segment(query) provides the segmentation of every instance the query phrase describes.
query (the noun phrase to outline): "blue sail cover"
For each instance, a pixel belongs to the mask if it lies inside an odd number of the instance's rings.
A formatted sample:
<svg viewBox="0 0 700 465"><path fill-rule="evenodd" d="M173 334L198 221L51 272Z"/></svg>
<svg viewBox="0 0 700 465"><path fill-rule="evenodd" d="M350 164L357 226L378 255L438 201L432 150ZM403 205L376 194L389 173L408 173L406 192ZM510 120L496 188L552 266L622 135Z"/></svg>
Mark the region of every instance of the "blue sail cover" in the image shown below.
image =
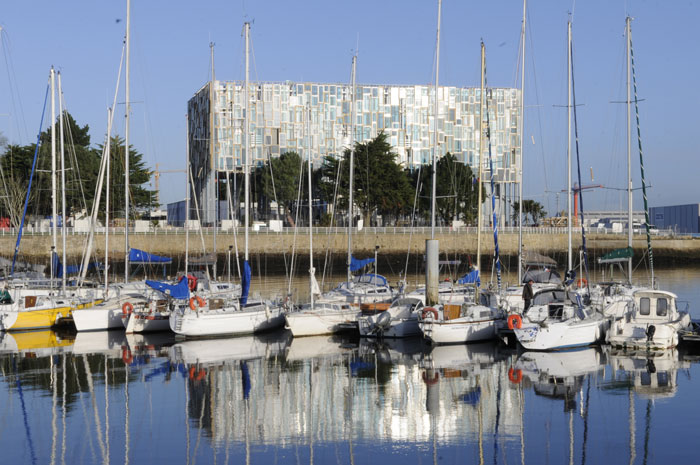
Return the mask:
<svg viewBox="0 0 700 465"><path fill-rule="evenodd" d="M351 256L351 260L350 269L353 272L365 267L367 265L374 262L375 260L374 258L370 258L359 260L361 259L357 259L353 256Z"/></svg>
<svg viewBox="0 0 700 465"><path fill-rule="evenodd" d="M247 302L250 287L251 279L251 272L250 265L246 259L243 264L242 280L241 284L242 288L240 301L241 305L245 305Z"/></svg>
<svg viewBox="0 0 700 465"><path fill-rule="evenodd" d="M480 286L481 281L480 280L479 269L475 269L470 272L466 274L462 277L458 279L457 283L460 284L476 283L478 287L479 286Z"/></svg>
<svg viewBox="0 0 700 465"><path fill-rule="evenodd" d="M62 278L65 271L66 276L80 273L80 265L72 265L64 266L61 262L57 253L54 252L52 262L52 275L57 278ZM88 271L94 269L96 265L95 261L88 264Z"/></svg>
<svg viewBox="0 0 700 465"><path fill-rule="evenodd" d="M179 282L175 285L163 282L150 280L145 281L146 285L165 294L169 294L172 298L179 299L186 299L190 297L190 294L188 286L188 281L186 276L182 276Z"/></svg>
<svg viewBox="0 0 700 465"><path fill-rule="evenodd" d="M131 248L129 254L129 262L135 264L168 264L172 263L172 258L155 255L141 250Z"/></svg>

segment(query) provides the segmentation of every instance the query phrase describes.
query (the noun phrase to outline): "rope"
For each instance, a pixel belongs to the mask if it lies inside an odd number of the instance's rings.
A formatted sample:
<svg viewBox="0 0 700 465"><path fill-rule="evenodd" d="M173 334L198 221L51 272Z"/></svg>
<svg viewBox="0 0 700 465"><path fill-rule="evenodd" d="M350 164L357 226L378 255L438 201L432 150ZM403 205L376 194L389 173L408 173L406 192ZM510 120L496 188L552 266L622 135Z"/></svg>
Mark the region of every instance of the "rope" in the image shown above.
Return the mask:
<svg viewBox="0 0 700 465"><path fill-rule="evenodd" d="M649 266L651 275L652 287L654 286L653 253L651 240L649 214L648 202L646 189L645 174L643 158L643 153L641 139L641 135L637 89L631 34L630 28L629 42L631 66L632 74L634 97L635 112L637 133L638 146L640 162L642 188L643 196L645 219L645 224L647 243L647 248L649 256Z"/></svg>

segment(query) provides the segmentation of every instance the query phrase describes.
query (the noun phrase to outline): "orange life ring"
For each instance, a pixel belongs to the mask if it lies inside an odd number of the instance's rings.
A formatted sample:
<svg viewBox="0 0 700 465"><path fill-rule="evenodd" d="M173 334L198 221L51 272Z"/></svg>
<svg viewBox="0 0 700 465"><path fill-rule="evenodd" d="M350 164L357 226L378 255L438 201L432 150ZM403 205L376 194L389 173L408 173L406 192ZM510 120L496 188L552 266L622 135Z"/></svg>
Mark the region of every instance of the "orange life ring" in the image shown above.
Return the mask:
<svg viewBox="0 0 700 465"><path fill-rule="evenodd" d="M122 360L123 360L125 364L130 365L133 361L133 356L129 348L125 347L122 347Z"/></svg>
<svg viewBox="0 0 700 465"><path fill-rule="evenodd" d="M577 280L577 286L578 288L582 288L588 285L588 282L586 278L582 277Z"/></svg>
<svg viewBox="0 0 700 465"><path fill-rule="evenodd" d="M507 320L508 328L511 330L515 329L513 328L520 329L522 326L522 319L520 315L516 314L512 314L508 316Z"/></svg>
<svg viewBox="0 0 700 465"><path fill-rule="evenodd" d="M202 297L198 296L194 296L190 298L189 305L192 311L197 309L195 306L195 302L197 303L197 307L202 307L206 305L206 302Z"/></svg>
<svg viewBox="0 0 700 465"><path fill-rule="evenodd" d="M195 379L197 381L199 381L203 379L206 375L206 373L204 369L200 369Z"/></svg>
<svg viewBox="0 0 700 465"><path fill-rule="evenodd" d="M189 379L194 379L195 370L195 366L191 366L189 370Z"/></svg>
<svg viewBox="0 0 700 465"><path fill-rule="evenodd" d="M188 289L189 287L190 291L194 291L196 288L197 283L197 279L195 276L191 275L187 275L188 285Z"/></svg>
<svg viewBox="0 0 700 465"><path fill-rule="evenodd" d="M436 309L432 307L425 307L422 311L421 315L421 319L426 319L426 316L431 313L433 314L433 319L437 320L438 318L438 313Z"/></svg>
<svg viewBox="0 0 700 465"><path fill-rule="evenodd" d="M512 383L517 384L521 382L522 380L522 373L521 369L515 369L512 367L510 367L508 374L509 379Z"/></svg>
<svg viewBox="0 0 700 465"><path fill-rule="evenodd" d="M122 307L122 313L123 317L127 317L132 313L133 309L133 305L129 302L125 302Z"/></svg>
<svg viewBox="0 0 700 465"><path fill-rule="evenodd" d="M435 372L433 377L431 378L428 377L426 372L424 371L422 374L422 380L428 385L432 385L436 384L439 380L439 373Z"/></svg>

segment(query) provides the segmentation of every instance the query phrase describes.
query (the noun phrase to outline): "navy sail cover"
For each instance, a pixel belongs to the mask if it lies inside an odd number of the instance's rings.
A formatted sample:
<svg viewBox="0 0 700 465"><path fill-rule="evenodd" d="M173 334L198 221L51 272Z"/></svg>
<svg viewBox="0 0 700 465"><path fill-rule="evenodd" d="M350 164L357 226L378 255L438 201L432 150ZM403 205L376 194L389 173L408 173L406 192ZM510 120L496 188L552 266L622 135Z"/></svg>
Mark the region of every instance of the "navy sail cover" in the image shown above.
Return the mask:
<svg viewBox="0 0 700 465"><path fill-rule="evenodd" d="M186 299L190 297L188 285L188 281L186 276L182 276L177 284L175 285L163 282L150 280L145 281L146 285L165 294L169 294L172 298L179 299Z"/></svg>
<svg viewBox="0 0 700 465"><path fill-rule="evenodd" d="M168 264L172 262L172 258L160 256L153 254L137 249L131 248L129 254L129 261L134 264Z"/></svg>

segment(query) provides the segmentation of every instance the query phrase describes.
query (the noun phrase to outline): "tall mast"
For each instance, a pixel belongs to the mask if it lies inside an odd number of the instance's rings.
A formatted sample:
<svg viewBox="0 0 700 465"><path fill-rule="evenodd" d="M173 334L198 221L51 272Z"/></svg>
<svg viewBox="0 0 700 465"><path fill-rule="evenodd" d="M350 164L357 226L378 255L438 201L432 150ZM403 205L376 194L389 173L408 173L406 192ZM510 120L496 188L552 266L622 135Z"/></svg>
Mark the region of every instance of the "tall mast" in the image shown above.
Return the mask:
<svg viewBox="0 0 700 465"><path fill-rule="evenodd" d="M125 175L125 271L125 283L128 282L129 276L129 184L130 180L129 147L129 129L130 107L130 0L127 0L126 38L125 42L126 46L125 91L125 159L124 163Z"/></svg>
<svg viewBox="0 0 700 465"><path fill-rule="evenodd" d="M626 21L626 34L627 38L626 45L626 55L627 97L626 101L627 111L627 156L628 212L628 247L632 249L633 241L633 201L632 186L631 155L631 82L630 78L631 74L630 44L631 18L627 16ZM628 259L628 281L632 283L632 274L633 266L632 255Z"/></svg>
<svg viewBox="0 0 700 465"><path fill-rule="evenodd" d="M56 91L55 80L55 71L53 66L50 71L51 91L51 184L52 214L52 254L51 258L52 278L55 278L54 271L54 254L57 250L57 223L58 219L57 208L56 163L56 126L55 121L56 117L55 110L55 95ZM55 269L55 273L58 273L58 269Z"/></svg>
<svg viewBox="0 0 700 465"><path fill-rule="evenodd" d="M572 249L572 204L571 161L571 75L572 49L571 45L572 39L572 25L570 20L567 24L567 90L568 88L567 97L567 218L568 240L568 266L567 270L572 270L573 266Z"/></svg>
<svg viewBox="0 0 700 465"><path fill-rule="evenodd" d="M436 183L437 179L436 174L438 151L438 114L439 108L438 95L439 77L440 39L441 13L441 0L438 0L438 7L437 33L436 54L435 88L434 97L434 141L432 165L432 183L431 206L431 239L435 239L436 193Z"/></svg>
<svg viewBox="0 0 700 465"><path fill-rule="evenodd" d="M518 196L519 201L518 222L519 227L518 274L518 283L522 283L522 248L523 244L522 233L523 192L523 168L524 146L524 98L525 60L525 49L526 27L526 8L527 0L523 0L523 10L521 36L521 56L522 60L521 71L521 89L520 122L520 155L518 163L519 180L518 187L519 191Z"/></svg>
<svg viewBox="0 0 700 465"><path fill-rule="evenodd" d="M245 39L245 81L244 90L245 112L245 131L244 138L245 142L244 167L244 188L245 192L244 197L244 218L245 244L244 261L248 263L249 257L248 243L249 237L249 181L249 166L250 158L249 127L250 123L249 112L249 44L250 22L244 23Z"/></svg>
<svg viewBox="0 0 700 465"><path fill-rule="evenodd" d="M191 172L189 150L189 117L186 113L186 187L185 212L185 221L184 225L185 233L185 277L188 273L188 268L189 260L188 262L189 248L189 222L190 200L190 195L192 186L190 182L191 176Z"/></svg>
<svg viewBox="0 0 700 465"><path fill-rule="evenodd" d="M108 109L108 120L107 143L105 150L106 164L105 211L105 274L104 278L105 292L105 296L107 296L108 289L109 263L108 259L109 255L109 231L110 209L110 175L111 141L111 130L113 118L113 106Z"/></svg>
<svg viewBox="0 0 700 465"><path fill-rule="evenodd" d="M349 164L349 194L348 217L348 245L347 268L347 281L349 286L352 286L351 266L352 258L352 240L353 218L353 208L354 196L353 192L354 172L355 133L356 104L355 100L356 86L356 72L357 54L355 53L352 59L351 86L352 95L351 96L351 146Z"/></svg>
<svg viewBox="0 0 700 465"><path fill-rule="evenodd" d="M485 47L483 42L481 42L481 76L479 118L479 135L478 178L478 182L477 186L478 190L477 225L477 268L481 274L481 239L482 217L482 188L483 166L482 158L483 150L484 123L485 93Z"/></svg>
<svg viewBox="0 0 700 465"><path fill-rule="evenodd" d="M66 207L65 174L65 157L64 134L63 101L61 78L61 73L58 71L58 87L59 109L59 124L61 171L61 208L62 226L61 230L62 236L62 265L63 269L62 278L62 290L64 296L66 293L67 278L65 273L66 265Z"/></svg>
<svg viewBox="0 0 700 465"><path fill-rule="evenodd" d="M310 306L313 311L314 304L314 292L315 288L314 284L315 280L315 270L313 264L313 233L312 188L312 166L311 143L311 133L310 129L311 111L310 104L307 108L306 136L307 142L308 176L308 193L309 223L309 268L310 278L309 282L310 286Z"/></svg>
<svg viewBox="0 0 700 465"><path fill-rule="evenodd" d="M213 170L212 170L214 178L214 198L215 202L214 211L213 251L214 251L213 274L215 281L217 276L217 231L219 215L219 200L218 177L218 172L215 165ZM213 103L216 101L214 93L215 93L215 77L214 54L214 43L210 41L211 72L210 95L210 127L213 127L214 115L214 107ZM214 139L215 131L211 131L212 137L211 135L209 143L210 151L210 156L213 160L214 148Z"/></svg>

